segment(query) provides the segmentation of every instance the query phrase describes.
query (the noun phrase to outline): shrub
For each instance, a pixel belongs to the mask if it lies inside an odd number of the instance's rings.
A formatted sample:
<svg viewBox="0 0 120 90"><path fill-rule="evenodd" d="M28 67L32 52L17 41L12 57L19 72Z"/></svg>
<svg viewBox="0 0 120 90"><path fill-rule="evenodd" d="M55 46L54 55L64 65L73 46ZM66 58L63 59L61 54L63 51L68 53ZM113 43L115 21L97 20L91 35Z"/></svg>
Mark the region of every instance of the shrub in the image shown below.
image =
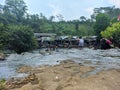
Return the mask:
<svg viewBox="0 0 120 90"><path fill-rule="evenodd" d="M9 31L10 31L10 35L8 45L9 48L17 52L17 53L21 53L24 52L29 51L36 48L37 44L37 43L34 37L34 34L31 28L26 26L22 26L12 25L8 27Z"/></svg>

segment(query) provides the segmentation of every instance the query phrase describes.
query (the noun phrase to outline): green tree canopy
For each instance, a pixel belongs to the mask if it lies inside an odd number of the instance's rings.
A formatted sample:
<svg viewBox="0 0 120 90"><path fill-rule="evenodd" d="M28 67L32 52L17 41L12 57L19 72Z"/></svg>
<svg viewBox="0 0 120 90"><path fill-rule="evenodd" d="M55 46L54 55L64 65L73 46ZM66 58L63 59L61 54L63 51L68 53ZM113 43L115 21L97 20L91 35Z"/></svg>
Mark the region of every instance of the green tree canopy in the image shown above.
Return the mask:
<svg viewBox="0 0 120 90"><path fill-rule="evenodd" d="M100 32L105 30L109 25L110 21L109 17L105 14L100 13L100 15L99 13L96 17L96 21L94 27L95 32L98 37L101 37Z"/></svg>
<svg viewBox="0 0 120 90"><path fill-rule="evenodd" d="M91 15L92 19L95 19L96 15L101 13L105 14L109 16L111 20L117 17L118 17L118 16L120 13L120 8L115 8L115 6L111 7L104 7L94 8L94 13Z"/></svg>
<svg viewBox="0 0 120 90"><path fill-rule="evenodd" d="M21 21L25 14L27 10L27 7L24 1L22 0L6 0L5 3L4 10L3 8L4 12L8 15L11 15L15 17L16 18L18 22L22 22Z"/></svg>

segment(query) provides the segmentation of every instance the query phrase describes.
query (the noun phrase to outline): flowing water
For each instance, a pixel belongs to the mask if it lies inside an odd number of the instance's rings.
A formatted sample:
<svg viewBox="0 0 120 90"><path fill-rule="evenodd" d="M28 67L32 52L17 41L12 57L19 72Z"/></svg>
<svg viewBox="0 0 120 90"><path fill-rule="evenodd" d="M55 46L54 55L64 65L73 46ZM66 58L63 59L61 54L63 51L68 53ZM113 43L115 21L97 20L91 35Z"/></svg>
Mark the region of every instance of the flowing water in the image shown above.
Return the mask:
<svg viewBox="0 0 120 90"><path fill-rule="evenodd" d="M45 49L39 50L38 50L31 52L28 53L28 52L20 54L11 54L7 57L5 61L0 61L0 78L6 78L17 77L21 77L26 75L28 74L21 73L17 73L16 70L18 68L21 66L26 65L30 66L35 67L43 65L55 65L60 63L60 61L66 60L71 59L69 60L73 60L77 63L84 65L91 66L95 66L96 68L95 70L90 72L83 76L81 77L85 77L90 74L94 74L102 70L114 68L120 69L120 49L115 49L103 50L97 49L99 50L88 49L90 48L85 48L81 50L77 49L58 49L57 51L53 51L49 52L44 50Z"/></svg>

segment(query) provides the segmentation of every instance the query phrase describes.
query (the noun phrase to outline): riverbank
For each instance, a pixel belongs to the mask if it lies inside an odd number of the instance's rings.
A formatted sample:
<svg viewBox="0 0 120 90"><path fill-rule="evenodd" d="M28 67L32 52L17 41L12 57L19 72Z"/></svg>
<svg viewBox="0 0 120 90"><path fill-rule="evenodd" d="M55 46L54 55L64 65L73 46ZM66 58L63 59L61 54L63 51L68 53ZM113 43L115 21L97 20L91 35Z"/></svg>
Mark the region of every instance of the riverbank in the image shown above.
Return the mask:
<svg viewBox="0 0 120 90"><path fill-rule="evenodd" d="M12 79L11 81L7 82L6 81L6 86L8 89L9 90L119 90L120 88L120 69L113 69L101 71L97 73L89 73L96 69L96 67L90 66L84 66L84 65L80 63L78 64L71 60L66 60L68 61L62 61L59 65L49 66L44 66L33 68L34 67L24 66L18 69L18 72L22 72L30 73L30 75L24 78L18 79Z"/></svg>

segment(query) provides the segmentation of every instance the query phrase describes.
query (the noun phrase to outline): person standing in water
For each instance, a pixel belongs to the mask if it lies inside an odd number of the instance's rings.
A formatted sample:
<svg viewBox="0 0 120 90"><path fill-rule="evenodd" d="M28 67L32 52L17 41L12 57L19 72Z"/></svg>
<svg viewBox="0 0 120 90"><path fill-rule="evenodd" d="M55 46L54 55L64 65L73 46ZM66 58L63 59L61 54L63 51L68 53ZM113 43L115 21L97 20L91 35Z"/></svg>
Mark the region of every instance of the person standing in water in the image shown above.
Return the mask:
<svg viewBox="0 0 120 90"><path fill-rule="evenodd" d="M80 37L78 47L79 45L79 47L81 50L84 46L84 39L81 37Z"/></svg>

